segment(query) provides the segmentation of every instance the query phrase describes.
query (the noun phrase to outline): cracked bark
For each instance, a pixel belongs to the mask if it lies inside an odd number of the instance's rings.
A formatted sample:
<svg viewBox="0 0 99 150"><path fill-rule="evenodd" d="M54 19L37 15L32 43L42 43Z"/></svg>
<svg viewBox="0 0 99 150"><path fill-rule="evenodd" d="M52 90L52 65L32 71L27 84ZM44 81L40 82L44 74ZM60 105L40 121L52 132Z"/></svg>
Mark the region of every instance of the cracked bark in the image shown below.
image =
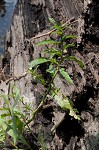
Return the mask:
<svg viewBox="0 0 99 150"><path fill-rule="evenodd" d="M24 98L25 102L33 101L33 109L36 107L40 98L37 98L39 94L39 90L42 90L43 87L36 88L33 82L31 75L21 76L28 70L28 65L31 60L43 55L42 50L46 48L45 46L41 47L35 46L34 42L39 42L46 38L49 38L49 35L41 37L37 39L31 43L26 40L37 36L41 34L45 34L50 31L49 26L48 18L53 16L57 20L66 22L73 17L79 21L72 26L77 28L75 32L78 36L77 40L79 49L72 52L71 53L83 60L85 66L84 70L80 69L76 63L68 63L67 70L72 76L74 80L75 86L70 86L65 83L58 77L56 79L56 85L59 87L61 84L62 90L67 96L71 96L74 100L75 106L78 110L81 116L82 121L80 122L73 120L66 114L63 121L56 130L55 136L52 136L50 131L54 123L53 119L48 117L51 112L56 111L55 115L59 114L59 110L57 108L54 110L49 104L49 108L43 111L42 114L39 114L33 126L35 133L37 133L37 128L41 123L43 127L42 130L44 136L48 135L49 139L46 139L46 145L48 149L53 149L75 150L75 149L82 150L89 150L93 149L98 150L99 144L99 107L99 95L98 90L99 78L98 74L99 56L99 42L99 2L96 0L60 0L62 1L56 0L19 0L17 4L13 15L11 27L6 36L4 59L3 60L3 67L5 76L9 76L18 78L19 80L16 81L16 85L20 88L21 94ZM13 77L12 79L7 85L7 81L2 81L0 85L0 91L4 93L8 94L8 88L10 83L10 87L14 82ZM44 115L47 114L48 116Z"/></svg>

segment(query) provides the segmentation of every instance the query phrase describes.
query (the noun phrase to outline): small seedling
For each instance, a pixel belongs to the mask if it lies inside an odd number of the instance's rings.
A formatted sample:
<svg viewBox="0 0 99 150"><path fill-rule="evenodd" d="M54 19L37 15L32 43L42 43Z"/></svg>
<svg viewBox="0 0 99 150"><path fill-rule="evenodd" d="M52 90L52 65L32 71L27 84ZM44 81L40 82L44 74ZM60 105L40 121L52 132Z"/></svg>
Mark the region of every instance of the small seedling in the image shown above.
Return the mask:
<svg viewBox="0 0 99 150"><path fill-rule="evenodd" d="M61 108L62 109L68 111L70 116L74 117L76 119L80 120L80 117L76 114L77 110L73 108L73 103L69 98L65 97L63 93L60 96L60 90L55 90L57 89L54 84L54 80L59 73L65 80L68 84L74 84L73 81L70 76L66 70L64 65L63 65L65 61L75 61L82 69L84 65L82 61L73 56L68 55L67 51L73 47L74 47L74 43L71 43L71 40L75 38L76 38L76 36L70 35L65 35L65 31L64 33L65 28L61 23L59 24L52 18L49 19L52 25L52 29L54 29L52 33L53 34L55 35L53 39L45 40L38 43L36 45L40 46L45 45L50 45L50 48L46 50L43 51L48 54L48 57L46 58L41 57L34 60L29 64L29 70L33 75L37 81L42 81L42 79L40 80L40 76L38 76L38 70L40 65L48 63L50 68L46 69L46 73L50 75L51 77L51 79L48 84L43 78L43 83L41 82L43 84L44 82L45 86L47 83L47 90L45 94L44 94L40 104L39 105L33 112L33 117L26 123L29 123L34 119L36 114L46 101L47 100L47 96L50 95ZM39 77L39 80L36 79ZM58 91L59 92L54 92L54 91ZM53 96L51 95L55 95Z"/></svg>

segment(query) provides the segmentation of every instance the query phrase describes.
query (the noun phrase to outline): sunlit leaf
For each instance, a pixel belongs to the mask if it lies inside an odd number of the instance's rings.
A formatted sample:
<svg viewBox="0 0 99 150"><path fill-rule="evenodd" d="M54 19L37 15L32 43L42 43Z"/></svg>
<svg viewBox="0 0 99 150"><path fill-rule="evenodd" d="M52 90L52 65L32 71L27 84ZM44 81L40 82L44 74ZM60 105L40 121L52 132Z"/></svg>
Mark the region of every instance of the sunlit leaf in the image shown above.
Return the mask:
<svg viewBox="0 0 99 150"><path fill-rule="evenodd" d="M59 106L64 110L69 111L69 115L75 118L76 119L80 120L79 114L78 116L76 113L76 109L73 108L73 102L67 98L68 97L63 98L61 93L60 92L56 95L55 95L54 99ZM60 94L59 95L59 93L60 93Z"/></svg>
<svg viewBox="0 0 99 150"><path fill-rule="evenodd" d="M43 41L42 41L38 43L36 43L37 46L44 45L53 44L57 44L61 43L54 40L45 40Z"/></svg>
<svg viewBox="0 0 99 150"><path fill-rule="evenodd" d="M73 80L71 79L69 75L65 70L64 68L60 68L59 70L61 74L68 83L73 84Z"/></svg>
<svg viewBox="0 0 99 150"><path fill-rule="evenodd" d="M73 117L78 120L80 120L80 116L76 114L76 110L74 109L70 109L69 115Z"/></svg>
<svg viewBox="0 0 99 150"><path fill-rule="evenodd" d="M49 18L50 23L55 24L56 24L56 22L54 18Z"/></svg>
<svg viewBox="0 0 99 150"><path fill-rule="evenodd" d="M72 44L67 44L63 46L64 49L71 48L69 47L74 47L76 45Z"/></svg>
<svg viewBox="0 0 99 150"><path fill-rule="evenodd" d="M34 67L41 64L48 62L50 60L43 58L38 58L36 59L30 62L32 63L29 64L29 68L30 70Z"/></svg>
<svg viewBox="0 0 99 150"><path fill-rule="evenodd" d="M5 133L1 127L0 130L0 143L5 141Z"/></svg>
<svg viewBox="0 0 99 150"><path fill-rule="evenodd" d="M55 71L52 64L51 66L50 64L49 69L45 70L52 75L56 72Z"/></svg>

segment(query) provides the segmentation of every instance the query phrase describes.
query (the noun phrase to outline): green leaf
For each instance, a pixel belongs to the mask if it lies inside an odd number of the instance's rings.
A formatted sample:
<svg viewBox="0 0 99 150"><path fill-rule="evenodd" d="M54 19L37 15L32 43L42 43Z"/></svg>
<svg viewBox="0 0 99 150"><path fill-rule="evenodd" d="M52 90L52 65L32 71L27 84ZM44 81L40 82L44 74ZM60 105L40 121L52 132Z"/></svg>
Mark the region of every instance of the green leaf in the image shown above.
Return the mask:
<svg viewBox="0 0 99 150"><path fill-rule="evenodd" d="M29 65L29 70L32 70L32 68L38 65L48 62L50 60L43 58L38 58L32 61L31 62Z"/></svg>
<svg viewBox="0 0 99 150"><path fill-rule="evenodd" d="M45 71L49 73L52 75L54 75L55 71L52 64L48 67L50 68Z"/></svg>
<svg viewBox="0 0 99 150"><path fill-rule="evenodd" d="M65 70L64 68L60 68L59 70L61 74L65 79L68 83L73 84L73 80L71 79L69 75Z"/></svg>
<svg viewBox="0 0 99 150"><path fill-rule="evenodd" d="M22 134L19 134L19 142L23 143L23 144L28 146L29 149L32 149L30 145L29 145L27 141Z"/></svg>
<svg viewBox="0 0 99 150"><path fill-rule="evenodd" d="M51 44L57 44L61 43L54 40L45 40L43 41L42 41L38 43L35 44L38 46Z"/></svg>
<svg viewBox="0 0 99 150"><path fill-rule="evenodd" d="M23 128L23 123L19 117L17 117L17 124L18 132L22 134Z"/></svg>
<svg viewBox="0 0 99 150"><path fill-rule="evenodd" d="M64 110L70 110L71 108L70 101L69 103L68 99L63 99L62 96L58 95L55 95L55 99L58 105Z"/></svg>
<svg viewBox="0 0 99 150"><path fill-rule="evenodd" d="M61 56L61 53L59 52L50 52L50 58L53 58L55 56Z"/></svg>
<svg viewBox="0 0 99 150"><path fill-rule="evenodd" d="M4 118L10 116L12 116L8 113L4 113L0 115L2 116L0 117Z"/></svg>
<svg viewBox="0 0 99 150"><path fill-rule="evenodd" d="M54 18L49 18L50 23L55 24L56 24L56 22Z"/></svg>
<svg viewBox="0 0 99 150"><path fill-rule="evenodd" d="M64 110L68 111L69 109L69 115L75 118L76 119L80 120L79 114L78 116L76 113L77 112L76 109L73 108L73 102L66 97L64 99L62 95L59 91L57 95L55 95L54 99L59 106Z"/></svg>
<svg viewBox="0 0 99 150"><path fill-rule="evenodd" d="M2 118L1 117L0 115L0 125L4 131L7 129L7 126L5 122L6 120Z"/></svg>
<svg viewBox="0 0 99 150"><path fill-rule="evenodd" d="M77 36L69 35L64 35L63 37L62 35L61 41L65 42L67 39L72 39L77 38Z"/></svg>
<svg viewBox="0 0 99 150"><path fill-rule="evenodd" d="M73 44L68 44L63 46L64 48L65 49L76 46Z"/></svg>
<svg viewBox="0 0 99 150"><path fill-rule="evenodd" d="M67 58L67 59L77 62L80 67L83 68L84 67L84 63L80 60L78 59L74 56L69 56L65 58Z"/></svg>
<svg viewBox="0 0 99 150"><path fill-rule="evenodd" d="M4 108L0 108L0 111L9 111L9 108L3 107Z"/></svg>
<svg viewBox="0 0 99 150"><path fill-rule="evenodd" d="M49 18L49 21L54 25L50 27L52 28L50 29L56 29L55 33L59 34L57 35L62 35L63 27L62 29L62 24L58 24L58 22L53 19L55 18ZM52 33L53 33L53 32L52 31Z"/></svg>
<svg viewBox="0 0 99 150"><path fill-rule="evenodd" d="M53 64L57 64L57 62L55 58L51 58L53 59L50 59L50 62Z"/></svg>
<svg viewBox="0 0 99 150"><path fill-rule="evenodd" d="M61 88L56 88L55 86L53 90L52 88L51 95L51 97L54 98L55 96L56 95L57 95L60 89Z"/></svg>
<svg viewBox="0 0 99 150"><path fill-rule="evenodd" d="M0 132L0 143L5 141L5 133L1 127Z"/></svg>
<svg viewBox="0 0 99 150"><path fill-rule="evenodd" d="M3 98L4 101L8 107L8 110L11 115L12 113L12 109L9 101L7 97L5 96L7 95L0 94L0 97Z"/></svg>
<svg viewBox="0 0 99 150"><path fill-rule="evenodd" d="M66 36L65 36L62 38L69 39L77 38L77 36L69 35L68 35Z"/></svg>
<svg viewBox="0 0 99 150"><path fill-rule="evenodd" d="M46 53L49 53L50 54L50 58L54 57L55 55L60 56L62 55L62 52L60 50L53 48L49 49L43 51Z"/></svg>
<svg viewBox="0 0 99 150"><path fill-rule="evenodd" d="M58 56L62 56L62 55L61 51L54 49L53 49L49 52L50 54L50 56L51 58L55 56L55 55Z"/></svg>
<svg viewBox="0 0 99 150"><path fill-rule="evenodd" d="M75 119L80 120L80 116L76 114L77 110L75 109L70 109L69 115L75 118Z"/></svg>
<svg viewBox="0 0 99 150"><path fill-rule="evenodd" d="M15 86L14 85L12 93L14 98L14 100L13 109L16 107L20 98L20 90Z"/></svg>
<svg viewBox="0 0 99 150"><path fill-rule="evenodd" d="M10 135L13 139L13 130L11 124L7 124L6 122L7 127L6 131L8 135ZM12 124L12 119L11 122Z"/></svg>
<svg viewBox="0 0 99 150"><path fill-rule="evenodd" d="M14 113L13 111L12 118L12 124L13 132L13 136L14 144L16 145L17 140L18 136L17 127L17 117Z"/></svg>

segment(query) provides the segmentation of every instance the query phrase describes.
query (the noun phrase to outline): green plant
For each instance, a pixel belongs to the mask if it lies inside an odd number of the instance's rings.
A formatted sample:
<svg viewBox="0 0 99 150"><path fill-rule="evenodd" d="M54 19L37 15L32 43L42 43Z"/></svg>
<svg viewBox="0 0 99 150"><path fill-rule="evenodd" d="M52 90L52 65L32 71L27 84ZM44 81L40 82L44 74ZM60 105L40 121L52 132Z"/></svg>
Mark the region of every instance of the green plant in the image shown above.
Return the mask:
<svg viewBox="0 0 99 150"><path fill-rule="evenodd" d="M31 103L25 104L24 101L23 97L20 96L20 92L18 88L17 88L15 84L12 87L11 92L8 94L10 95L0 94L0 100L4 102L4 104L0 109L0 148L5 148L6 146L7 141L11 147L18 150L20 146L24 148L25 146L29 148L28 149L32 150L30 143L26 137L29 135L31 135L31 138L36 139L34 140L38 142L38 147L40 147L43 149L41 150L46 150L45 143L44 145L44 140L43 136L41 132L41 128L39 128L38 137L35 136L35 134L33 134L33 132L30 127L27 123L27 122L30 117L31 112L32 114L32 105Z"/></svg>
<svg viewBox="0 0 99 150"><path fill-rule="evenodd" d="M52 33L52 35L53 33L55 38L47 40L37 43L38 46L43 45L51 45L49 46L51 47L46 50L43 51L48 54L48 58L38 58L32 61L29 65L29 71L33 76L36 82L42 82L40 83L47 87L46 91L42 98L40 103L36 109L34 110L31 109L31 103L29 104L24 104L24 99L20 96L20 92L18 88L16 88L15 83L12 87L12 89L9 95L1 94L0 95L0 99L4 101L4 106L0 108L0 148L2 148L6 147L6 140L14 149L19 149L18 143L20 143L27 146L30 150L32 150L31 146L30 145L24 135L24 131L27 135L29 131L29 133L33 134L29 125L29 123L33 121L34 120L37 113L46 101L49 94L52 98L57 104L59 106L64 110L65 110L70 113L69 114L69 115L74 117L74 118L79 120L81 118L77 115L77 111L74 107L72 100L71 100L63 95L60 91L60 89L56 87L54 83L54 79L59 75L63 78L65 79L68 84L74 84L68 73L65 68L64 63L66 61L73 61L77 62L82 69L83 65L82 60L78 60L75 56L72 56L68 55L67 51L75 45L70 41L75 38L75 36L69 35L65 35L64 29L65 30L64 26L62 24L58 24L54 19L50 18L50 22L53 24L52 28L54 29ZM39 67L43 64L47 64L48 68L46 70L46 74L49 75L50 79L51 79L49 82L44 79L43 75L38 73ZM33 137L35 137L36 141L38 141L42 150L46 150L46 148L43 136L40 131L38 134L38 138L36 138L34 134ZM33 114L31 119L29 114Z"/></svg>
<svg viewBox="0 0 99 150"><path fill-rule="evenodd" d="M30 104L24 104L24 101L22 97L20 97L20 92L18 88L17 89L15 85L13 85L12 90L9 95L6 96L5 94L0 94L0 99L4 101L4 106L0 108L0 148L6 146L6 142L8 142L13 148L18 149L18 145L17 147L18 142L22 144L27 146L29 149L33 149L30 146L30 145L25 138L23 133L27 131L30 131L32 133L28 125L26 127L26 122L29 117L29 112L33 110L30 109ZM27 112L26 114L24 113Z"/></svg>
<svg viewBox="0 0 99 150"><path fill-rule="evenodd" d="M61 23L59 24L52 18L51 18L49 19L52 24L52 28L54 29L52 33L52 35L53 33L55 38L47 40L45 40L36 44L36 45L40 46L45 45L51 45L49 46L51 47L46 50L43 51L48 54L48 56L47 58L43 58L41 57L34 60L29 64L29 70L32 75L37 82L41 82L44 85L48 85L47 88L46 93L44 94L40 104L39 105L33 112L32 115L34 116L29 120L28 120L27 124L31 122L35 117L36 114L46 101L48 95L52 96L52 97L61 108L69 112L69 115L74 117L76 119L80 120L80 117L76 114L77 110L73 108L73 102L66 97L62 94L61 95L60 89L57 89L54 84L54 80L59 73L69 84L74 84L72 78L71 80L70 76L66 70L64 64L65 61L75 61L82 69L84 65L82 61L73 56L68 55L67 52L68 51L75 45L69 41L73 40L72 39L76 38L75 36L71 35L65 35L65 31L64 33L65 28ZM39 66L43 65L41 64L48 64L50 68L46 69L46 73L50 75L51 79L49 82L49 83L44 80L43 76L38 74Z"/></svg>

